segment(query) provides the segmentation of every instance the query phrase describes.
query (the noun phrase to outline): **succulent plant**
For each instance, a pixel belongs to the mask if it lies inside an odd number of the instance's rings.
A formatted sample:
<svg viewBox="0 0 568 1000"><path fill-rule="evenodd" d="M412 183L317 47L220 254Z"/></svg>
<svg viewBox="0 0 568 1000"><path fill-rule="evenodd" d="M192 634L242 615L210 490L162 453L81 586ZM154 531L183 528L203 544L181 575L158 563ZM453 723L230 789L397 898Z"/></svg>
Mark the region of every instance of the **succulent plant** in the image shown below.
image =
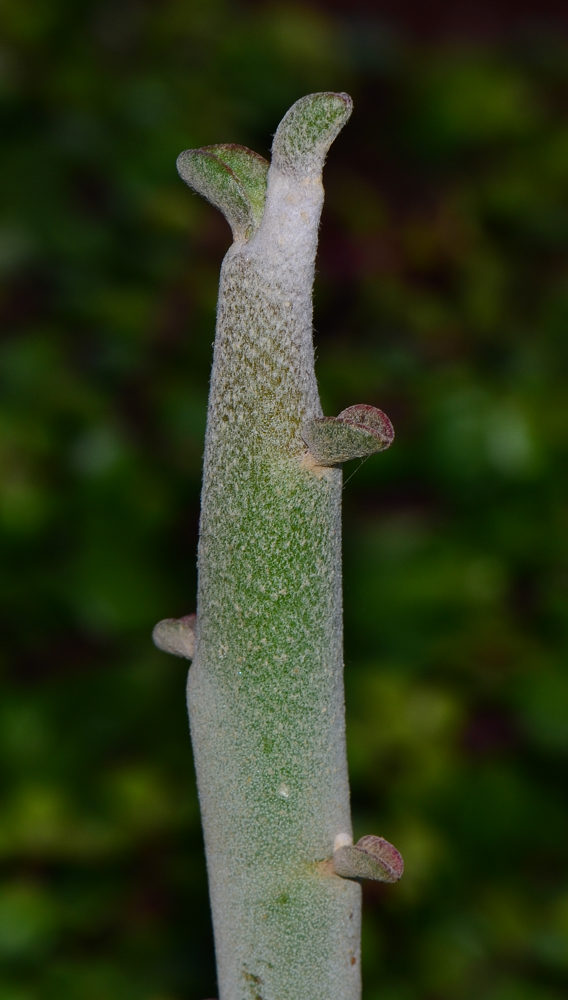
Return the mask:
<svg viewBox="0 0 568 1000"><path fill-rule="evenodd" d="M198 563L198 615L160 622L153 634L158 647L193 660L188 680L188 705L204 830L221 1000L356 1000L360 993L361 878L395 881L402 875L402 858L384 838L367 836L353 846L345 740L342 635L341 536L342 462L386 449L394 438L391 422L380 410L366 405L353 405L335 417L323 416L315 377L312 335L312 291L319 221L323 202L322 170L328 149L351 115L352 100L344 93L319 93L302 98L287 112L274 137L271 164L244 147L224 144L183 152L177 162L182 179L224 212L235 237L222 265L205 452Z"/></svg>

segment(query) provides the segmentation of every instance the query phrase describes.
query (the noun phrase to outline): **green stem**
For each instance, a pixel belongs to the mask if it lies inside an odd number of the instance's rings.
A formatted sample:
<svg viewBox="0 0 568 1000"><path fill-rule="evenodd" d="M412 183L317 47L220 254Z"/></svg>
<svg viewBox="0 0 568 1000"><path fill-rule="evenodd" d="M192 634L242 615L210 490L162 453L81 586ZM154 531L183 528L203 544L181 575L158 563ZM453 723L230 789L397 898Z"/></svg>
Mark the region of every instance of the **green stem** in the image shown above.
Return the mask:
<svg viewBox="0 0 568 1000"><path fill-rule="evenodd" d="M159 647L194 659L188 682L188 703L206 847L221 1000L358 1000L360 987L360 876L396 880L402 871L399 853L380 838L369 837L353 848L345 741L342 646L341 542L341 471L337 464L352 455L381 450L393 440L389 419L371 407L353 406L335 418L323 418L315 379L312 337L312 291L318 227L323 200L321 174L327 150L351 113L351 100L344 94L314 94L295 103L274 136L272 166L242 147L219 146L183 153L177 163L183 178L225 212L236 239L223 261L206 440L198 564L199 577L197 619L166 620L156 627L155 640Z"/></svg>
<svg viewBox="0 0 568 1000"><path fill-rule="evenodd" d="M318 863L332 856L336 836L351 833L344 731L340 526L341 471L336 468L317 468L307 461L300 430L308 419L322 415L314 372L312 337L312 289L318 225L323 198L320 173L326 151L317 149L319 163L294 171L270 167L263 223L249 243L234 243L222 267L206 447L200 535L197 645L188 685L189 710L206 844L221 1000L355 1000L359 994L360 886L318 868ZM337 118L346 119L350 108L345 98L325 95Z"/></svg>

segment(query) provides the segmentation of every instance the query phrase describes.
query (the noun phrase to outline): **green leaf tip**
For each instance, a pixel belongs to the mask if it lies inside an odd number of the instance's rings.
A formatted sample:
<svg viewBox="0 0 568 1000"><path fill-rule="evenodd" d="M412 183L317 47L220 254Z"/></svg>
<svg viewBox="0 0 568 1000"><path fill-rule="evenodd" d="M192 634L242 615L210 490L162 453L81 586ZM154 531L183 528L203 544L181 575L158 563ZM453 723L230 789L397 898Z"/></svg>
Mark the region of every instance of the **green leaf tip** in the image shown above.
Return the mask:
<svg viewBox="0 0 568 1000"><path fill-rule="evenodd" d="M319 466L333 466L357 457L362 458L387 449L391 445L394 438L394 430L391 422L384 412L377 408L366 404L357 404L344 410L336 417L315 418L306 423L302 429L302 437Z"/></svg>
<svg viewBox="0 0 568 1000"><path fill-rule="evenodd" d="M319 176L327 153L332 143L347 121L352 113L353 103L349 95L344 93L323 92L306 96L297 101L284 116L275 134L272 149L272 162L276 168L284 172L302 175L315 175Z"/></svg>
<svg viewBox="0 0 568 1000"><path fill-rule="evenodd" d="M153 641L157 648L165 652L187 659L193 660L195 644L195 633L196 615L192 614L176 619L166 619L159 622L155 627L152 634Z"/></svg>
<svg viewBox="0 0 568 1000"><path fill-rule="evenodd" d="M182 152L176 162L179 175L187 184L222 211L230 225L235 241L248 241L258 229L263 216L266 190L266 180L269 164L263 157L243 146L232 144L220 144Z"/></svg>
<svg viewBox="0 0 568 1000"><path fill-rule="evenodd" d="M336 874L344 878L359 879L366 879L391 883L399 881L403 873L404 867L403 860L398 850L384 838L372 835L368 835L360 839L356 845L347 845L339 847L333 854L333 867Z"/></svg>
<svg viewBox="0 0 568 1000"><path fill-rule="evenodd" d="M259 228L264 212L269 163L260 155L243 146L232 144L219 144L182 152L177 159L177 169L181 178L191 187L223 212L232 229L234 241L248 242ZM277 170L300 177L312 175L319 176L329 147L351 114L353 102L347 94L330 92L309 95L296 102L283 118L274 137L272 160Z"/></svg>

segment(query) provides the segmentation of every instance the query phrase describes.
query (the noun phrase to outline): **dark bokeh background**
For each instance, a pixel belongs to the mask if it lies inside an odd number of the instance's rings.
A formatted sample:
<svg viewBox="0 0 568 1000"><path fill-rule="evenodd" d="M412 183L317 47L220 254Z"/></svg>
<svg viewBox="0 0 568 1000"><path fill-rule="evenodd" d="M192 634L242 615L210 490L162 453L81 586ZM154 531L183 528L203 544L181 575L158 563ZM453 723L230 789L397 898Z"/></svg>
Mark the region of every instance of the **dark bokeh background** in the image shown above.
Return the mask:
<svg viewBox="0 0 568 1000"><path fill-rule="evenodd" d="M568 992L568 392L568 33L554 4L433 5L352 3L239 6L232 0L5 0L0 11L1 224L0 229L0 517L2 602L0 1000L199 1000L216 994L202 846L184 701L185 664L152 649L149 632L158 618L192 612L202 444L219 265L230 240L227 223L176 179L175 157L184 148L222 141L240 141L267 155L272 131L291 102L314 89L349 90L357 110L330 156L316 293L318 371L326 414L360 401L384 407L396 425L393 450L358 467L345 490L345 579L348 730L356 833L383 833L405 854L406 872L400 886L365 889L364 975L366 1000L561 1000Z"/></svg>

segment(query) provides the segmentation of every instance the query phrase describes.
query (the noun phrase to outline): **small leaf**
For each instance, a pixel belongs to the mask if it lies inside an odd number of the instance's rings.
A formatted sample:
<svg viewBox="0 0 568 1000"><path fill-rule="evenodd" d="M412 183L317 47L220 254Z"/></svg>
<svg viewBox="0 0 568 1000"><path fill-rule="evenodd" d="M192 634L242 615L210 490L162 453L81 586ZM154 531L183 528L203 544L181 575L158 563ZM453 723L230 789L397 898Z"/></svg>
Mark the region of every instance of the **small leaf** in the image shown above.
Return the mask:
<svg viewBox="0 0 568 1000"><path fill-rule="evenodd" d="M345 878L362 879L367 879L391 883L397 882L402 877L404 866L403 860L397 849L385 839L374 835L369 835L362 838L354 845L340 847L333 855L333 865L335 873Z"/></svg>
<svg viewBox="0 0 568 1000"><path fill-rule="evenodd" d="M162 651L191 660L194 655L196 614L191 614L178 619L166 619L159 622L153 630L152 637L154 644Z"/></svg>
<svg viewBox="0 0 568 1000"><path fill-rule="evenodd" d="M266 187L266 176L270 165L261 156L243 146L222 144L182 152L177 160L178 173L185 182L223 212L232 229L235 240L243 241L250 239L260 224L263 212Z"/></svg>
<svg viewBox="0 0 568 1000"><path fill-rule="evenodd" d="M344 93L322 92L303 97L294 104L283 118L275 134L272 149L272 163L279 171L301 175L320 174L328 149L351 115L353 105L350 96Z"/></svg>
<svg viewBox="0 0 568 1000"><path fill-rule="evenodd" d="M387 449L394 439L394 430L388 417L380 409L364 404L359 404L348 408L335 417L314 418L302 427L302 437L318 464L326 466L336 465L357 457L362 458Z"/></svg>
<svg viewBox="0 0 568 1000"><path fill-rule="evenodd" d="M231 169L245 190L250 203L255 230L259 227L263 215L266 195L267 175L270 164L260 155L243 146L235 144L221 144L205 148L211 150L225 165Z"/></svg>

